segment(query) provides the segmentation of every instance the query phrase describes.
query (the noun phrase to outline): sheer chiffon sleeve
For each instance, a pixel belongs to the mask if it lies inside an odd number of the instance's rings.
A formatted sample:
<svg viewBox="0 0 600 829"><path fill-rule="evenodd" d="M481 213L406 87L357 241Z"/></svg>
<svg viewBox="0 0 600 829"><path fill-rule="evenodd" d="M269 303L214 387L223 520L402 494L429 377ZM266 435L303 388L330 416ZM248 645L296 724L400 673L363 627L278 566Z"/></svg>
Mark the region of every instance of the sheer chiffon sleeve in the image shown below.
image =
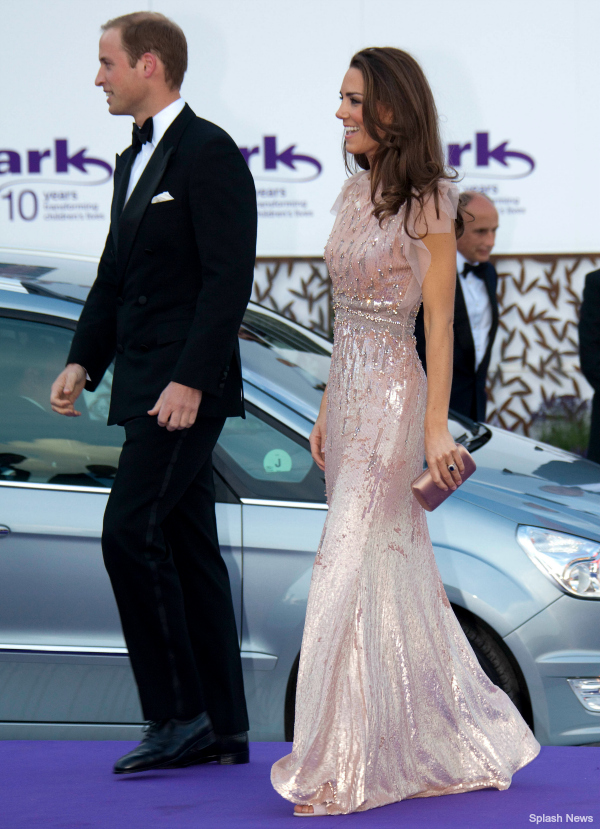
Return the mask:
<svg viewBox="0 0 600 829"><path fill-rule="evenodd" d="M450 182L442 179L438 185L438 213L436 209L433 194L426 199L422 213L418 203L414 203L407 223L409 233L405 231L402 211L393 219L399 223L399 237L402 253L408 261L420 289L431 263L431 256L422 239L411 237L435 233L451 233L453 226L453 221L456 217L459 197L458 188ZM334 215L338 214L352 189L359 193L363 192L363 188L369 186L369 171L364 170L346 179L330 212Z"/></svg>
<svg viewBox="0 0 600 829"><path fill-rule="evenodd" d="M413 206L407 225L411 235L404 230L403 223L401 231L403 248L403 252L410 265L414 276L421 287L431 263L431 255L422 239L414 239L410 236L420 236L426 234L450 233L457 214L458 201L459 195L458 188L450 182L443 180L438 183L438 200L439 216L436 211L433 194L426 199L422 214L418 216L420 208L418 204Z"/></svg>
<svg viewBox="0 0 600 829"><path fill-rule="evenodd" d="M345 181L339 194L330 211L335 216L337 215L341 208L348 192L351 187L362 179L369 175L369 171L365 170L362 170L350 177Z"/></svg>

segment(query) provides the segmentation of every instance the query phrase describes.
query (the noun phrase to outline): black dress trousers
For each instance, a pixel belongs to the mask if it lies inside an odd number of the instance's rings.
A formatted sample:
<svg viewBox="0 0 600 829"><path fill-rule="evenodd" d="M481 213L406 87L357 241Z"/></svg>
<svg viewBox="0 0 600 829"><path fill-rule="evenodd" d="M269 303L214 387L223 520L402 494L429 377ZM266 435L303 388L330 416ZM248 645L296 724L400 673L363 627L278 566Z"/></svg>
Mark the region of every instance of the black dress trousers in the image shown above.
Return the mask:
<svg viewBox="0 0 600 829"><path fill-rule="evenodd" d="M593 397L592 403L589 444L586 457L590 460L600 464L600 390L596 390Z"/></svg>
<svg viewBox="0 0 600 829"><path fill-rule="evenodd" d="M248 730L239 645L228 574L218 543L211 453L224 425L224 418L200 417L190 429L170 432L157 424L157 417L130 418L125 424L126 438L105 515L102 542L104 558L114 591L146 720L190 719L207 710L217 734L233 734Z"/></svg>
<svg viewBox="0 0 600 829"><path fill-rule="evenodd" d="M594 390L592 404L589 445L586 458L600 464L600 269L586 275L580 312L579 333L580 359L582 372Z"/></svg>

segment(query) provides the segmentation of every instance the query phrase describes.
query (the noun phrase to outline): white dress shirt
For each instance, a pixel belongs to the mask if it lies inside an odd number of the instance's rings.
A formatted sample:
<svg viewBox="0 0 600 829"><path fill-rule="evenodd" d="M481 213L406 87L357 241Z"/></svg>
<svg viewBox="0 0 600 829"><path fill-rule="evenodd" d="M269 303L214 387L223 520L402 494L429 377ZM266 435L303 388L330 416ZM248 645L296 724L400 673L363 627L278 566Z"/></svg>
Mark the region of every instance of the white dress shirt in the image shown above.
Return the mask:
<svg viewBox="0 0 600 829"><path fill-rule="evenodd" d="M492 308L486 285L484 281L470 272L466 276L462 273L467 262L461 253L457 253L457 269L465 302L475 348L475 365L476 371L486 354L492 322ZM479 263L468 263L475 265Z"/></svg>
<svg viewBox="0 0 600 829"><path fill-rule="evenodd" d="M166 131L185 106L184 100L180 98L171 103L157 114L153 116L153 133L152 140L144 143L136 156L132 166L125 200L125 204L127 203L133 190L137 184L149 160L158 144Z"/></svg>

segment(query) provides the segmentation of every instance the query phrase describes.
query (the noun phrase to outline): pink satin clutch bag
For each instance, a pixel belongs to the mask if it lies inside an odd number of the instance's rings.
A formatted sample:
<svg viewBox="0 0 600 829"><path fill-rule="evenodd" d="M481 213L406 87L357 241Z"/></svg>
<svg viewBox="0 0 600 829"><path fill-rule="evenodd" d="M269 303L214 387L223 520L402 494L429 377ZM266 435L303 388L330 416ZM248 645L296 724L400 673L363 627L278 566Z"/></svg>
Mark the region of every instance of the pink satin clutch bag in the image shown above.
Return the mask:
<svg viewBox="0 0 600 829"><path fill-rule="evenodd" d="M433 511L451 495L454 490L448 489L445 491L436 486L428 468L412 483L412 491L419 504L427 511ZM457 443L458 450L464 465L464 471L461 475L462 482L468 479L476 469L476 465L472 457L465 447Z"/></svg>

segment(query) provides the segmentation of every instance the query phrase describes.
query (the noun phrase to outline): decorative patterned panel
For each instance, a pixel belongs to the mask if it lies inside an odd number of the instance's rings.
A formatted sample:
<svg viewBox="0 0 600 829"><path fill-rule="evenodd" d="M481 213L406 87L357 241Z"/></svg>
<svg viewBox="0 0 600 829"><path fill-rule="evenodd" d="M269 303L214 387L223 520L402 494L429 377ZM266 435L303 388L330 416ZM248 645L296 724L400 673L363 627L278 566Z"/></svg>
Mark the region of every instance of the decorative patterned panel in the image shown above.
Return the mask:
<svg viewBox="0 0 600 829"><path fill-rule="evenodd" d="M540 414L551 410L559 398L568 409L590 399L593 392L581 374L578 352L578 320L585 275L600 266L600 254L581 255L496 257L495 263L499 276L498 292L500 320L488 377L488 419L491 423L528 435Z"/></svg>
<svg viewBox="0 0 600 829"><path fill-rule="evenodd" d="M256 302L265 306L329 338L332 333L331 285L324 259L291 259L257 259L252 299Z"/></svg>
<svg viewBox="0 0 600 829"><path fill-rule="evenodd" d="M528 435L540 420L540 412L549 412L557 401L562 401L570 411L583 408L593 393L579 369L577 325L585 274L600 267L600 253L584 255L524 255L494 258L499 275L499 296L500 321L488 378L488 422ZM258 259L253 294L254 300L326 336L331 336L332 320L330 283L324 261L320 259L290 259Z"/></svg>

